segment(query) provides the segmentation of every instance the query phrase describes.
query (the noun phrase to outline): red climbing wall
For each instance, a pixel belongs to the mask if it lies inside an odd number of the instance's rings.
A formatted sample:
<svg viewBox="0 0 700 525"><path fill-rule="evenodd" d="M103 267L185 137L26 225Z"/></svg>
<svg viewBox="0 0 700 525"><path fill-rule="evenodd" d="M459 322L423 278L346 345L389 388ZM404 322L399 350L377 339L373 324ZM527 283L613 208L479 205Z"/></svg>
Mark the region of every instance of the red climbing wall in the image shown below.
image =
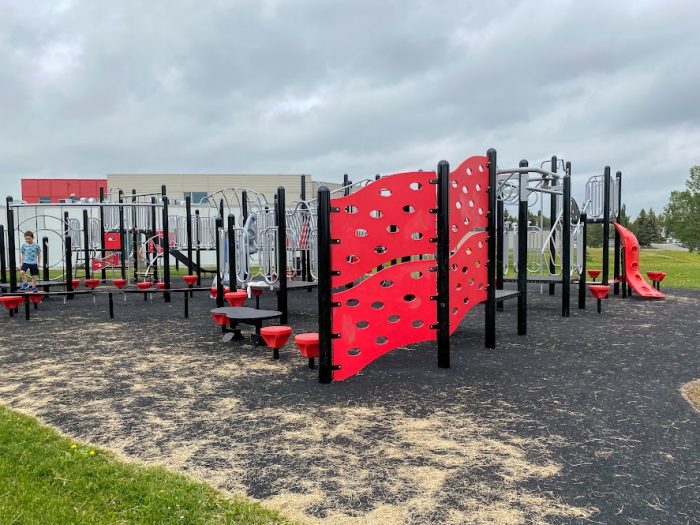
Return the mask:
<svg viewBox="0 0 700 525"><path fill-rule="evenodd" d="M336 289L331 298L334 305L332 315L332 359L334 380L347 379L385 353L408 344L435 339L437 281L434 255L436 251L436 214L437 198L434 172L411 172L387 176L369 184L353 194L331 200L331 234L332 288ZM471 157L450 173L450 334L455 331L464 315L472 308L486 299L487 277L487 251L488 173L486 157ZM431 258L402 262L380 269L382 265L401 258L425 254ZM359 280L357 284L347 289L341 287Z"/></svg>

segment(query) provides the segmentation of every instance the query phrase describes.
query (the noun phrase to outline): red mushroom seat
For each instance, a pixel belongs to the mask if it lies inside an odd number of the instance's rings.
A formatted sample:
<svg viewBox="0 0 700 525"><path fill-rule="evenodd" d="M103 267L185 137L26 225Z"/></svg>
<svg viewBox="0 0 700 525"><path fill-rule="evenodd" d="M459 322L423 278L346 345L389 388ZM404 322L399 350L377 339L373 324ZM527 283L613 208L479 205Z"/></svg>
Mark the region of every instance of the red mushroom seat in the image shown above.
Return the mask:
<svg viewBox="0 0 700 525"><path fill-rule="evenodd" d="M216 299L217 297L217 288L216 286L212 286L210 290L210 296L212 299ZM224 287L224 294L231 292L229 287Z"/></svg>
<svg viewBox="0 0 700 525"><path fill-rule="evenodd" d="M597 279L600 275L602 272L602 270L598 269L588 269L587 272L589 276L593 279Z"/></svg>
<svg viewBox="0 0 700 525"><path fill-rule="evenodd" d="M591 294L597 299L604 299L608 295L610 287L609 285L589 285L589 289Z"/></svg>
<svg viewBox="0 0 700 525"><path fill-rule="evenodd" d="M235 307L242 306L244 302L247 297L247 293L243 291L235 291L233 292L229 292L224 294L224 298L231 307Z"/></svg>
<svg viewBox="0 0 700 525"><path fill-rule="evenodd" d="M156 285L157 287L162 290L165 289L165 283L161 281L160 281L156 283Z"/></svg>
<svg viewBox="0 0 700 525"><path fill-rule="evenodd" d="M309 368L313 369L315 365L314 359L319 357L319 333L305 333L295 336L295 343L301 354L309 360Z"/></svg>
<svg viewBox="0 0 700 525"><path fill-rule="evenodd" d="M196 283L198 279L196 275L186 275L182 276L183 280L187 286L192 286Z"/></svg>
<svg viewBox="0 0 700 525"><path fill-rule="evenodd" d="M116 279L112 280L112 283L116 288L121 289L125 288L127 281L124 279Z"/></svg>
<svg viewBox="0 0 700 525"><path fill-rule="evenodd" d="M218 326L225 326L228 322L228 318L226 314L220 313L212 313L211 315L215 322Z"/></svg>
<svg viewBox="0 0 700 525"><path fill-rule="evenodd" d="M39 292L35 292L31 294L27 295L32 304L37 305L44 301L45 292L41 291Z"/></svg>
<svg viewBox="0 0 700 525"><path fill-rule="evenodd" d="M150 281L143 281L137 283L137 288L142 291L150 289L152 286L152 282Z"/></svg>
<svg viewBox="0 0 700 525"><path fill-rule="evenodd" d="M666 275L666 273L659 271L649 271L648 270L647 275L650 280L654 282L662 282Z"/></svg>
<svg viewBox="0 0 700 525"><path fill-rule="evenodd" d="M8 310L13 310L17 308L21 305L25 298L22 296L4 295L6 296L0 296L0 303Z"/></svg>
<svg viewBox="0 0 700 525"><path fill-rule="evenodd" d="M73 290L79 288L81 281L80 279L73 279L71 282Z"/></svg>
<svg viewBox="0 0 700 525"><path fill-rule="evenodd" d="M94 289L98 287L100 284L100 280L98 279L86 279L85 282L86 287L90 289Z"/></svg>
<svg viewBox="0 0 700 525"><path fill-rule="evenodd" d="M292 333L292 328L287 326L270 326L261 328L260 334L268 347L273 348L273 359L279 359L279 349L285 345Z"/></svg>

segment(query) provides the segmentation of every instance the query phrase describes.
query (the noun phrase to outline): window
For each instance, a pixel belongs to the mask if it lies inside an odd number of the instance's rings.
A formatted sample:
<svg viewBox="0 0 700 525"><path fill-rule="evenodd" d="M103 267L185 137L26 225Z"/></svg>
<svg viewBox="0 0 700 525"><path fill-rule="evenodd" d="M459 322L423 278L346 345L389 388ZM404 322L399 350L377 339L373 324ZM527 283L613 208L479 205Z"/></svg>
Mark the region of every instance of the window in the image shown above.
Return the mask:
<svg viewBox="0 0 700 525"><path fill-rule="evenodd" d="M39 203L51 203L52 201L51 197L41 196L39 198Z"/></svg>
<svg viewBox="0 0 700 525"><path fill-rule="evenodd" d="M184 196L183 198L191 197L191 200L193 204L198 204L203 201L207 201L206 200L208 193L206 192L192 191L194 192L184 192Z"/></svg>

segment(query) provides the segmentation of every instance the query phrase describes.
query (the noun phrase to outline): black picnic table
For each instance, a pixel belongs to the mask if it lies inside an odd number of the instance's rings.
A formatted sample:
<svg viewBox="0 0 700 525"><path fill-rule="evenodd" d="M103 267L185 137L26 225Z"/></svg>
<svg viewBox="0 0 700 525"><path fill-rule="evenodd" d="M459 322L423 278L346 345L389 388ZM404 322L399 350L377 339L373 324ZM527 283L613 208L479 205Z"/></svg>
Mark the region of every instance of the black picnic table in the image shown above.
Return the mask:
<svg viewBox="0 0 700 525"><path fill-rule="evenodd" d="M222 325L222 330L226 333L233 333L232 338L238 340L243 339L240 329L237 324L245 324L254 326L256 335L255 342L260 344L260 333L263 321L278 318L283 314L279 311L271 310L265 310L254 308L253 307L224 307L216 308L211 310L211 314L223 314L229 319L230 329Z"/></svg>

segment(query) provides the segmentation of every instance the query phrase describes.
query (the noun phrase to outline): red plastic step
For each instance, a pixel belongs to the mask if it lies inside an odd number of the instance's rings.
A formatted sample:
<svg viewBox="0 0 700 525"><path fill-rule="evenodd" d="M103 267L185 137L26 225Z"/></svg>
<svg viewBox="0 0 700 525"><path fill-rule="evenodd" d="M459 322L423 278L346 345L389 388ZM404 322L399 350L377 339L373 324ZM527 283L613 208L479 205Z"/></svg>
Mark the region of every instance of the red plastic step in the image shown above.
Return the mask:
<svg viewBox="0 0 700 525"><path fill-rule="evenodd" d="M319 355L319 333L305 333L295 336L295 343L303 357L310 358L317 358Z"/></svg>
<svg viewBox="0 0 700 525"><path fill-rule="evenodd" d="M125 288L127 281L124 279L116 279L112 280L112 283L116 288L121 289Z"/></svg>
<svg viewBox="0 0 700 525"><path fill-rule="evenodd" d="M143 281L137 283L137 288L140 290L147 290L151 288L153 283L150 281Z"/></svg>
<svg viewBox="0 0 700 525"><path fill-rule="evenodd" d="M35 292L28 295L29 301L33 304L39 304L43 302L45 293L42 291L38 292Z"/></svg>
<svg viewBox="0 0 700 525"><path fill-rule="evenodd" d="M85 282L86 287L90 289L94 289L98 287L100 284L100 280L98 279L86 279Z"/></svg>
<svg viewBox="0 0 700 525"><path fill-rule="evenodd" d="M606 298L608 294L610 289L610 285L589 285L589 289L591 294L597 299L602 299Z"/></svg>
<svg viewBox="0 0 700 525"><path fill-rule="evenodd" d="M287 326L270 326L261 328L260 333L268 347L275 349L283 348L292 333L292 328Z"/></svg>
<svg viewBox="0 0 700 525"><path fill-rule="evenodd" d="M24 300L24 296L17 296L8 295L4 296L0 296L0 303L8 310L13 310L19 307L19 306Z"/></svg>
<svg viewBox="0 0 700 525"><path fill-rule="evenodd" d="M237 307L242 305L247 297L247 293L243 291L236 291L232 292L224 293L224 298L231 307Z"/></svg>
<svg viewBox="0 0 700 525"><path fill-rule="evenodd" d="M161 281L160 281L156 283L156 285L157 287L162 290L165 289L165 283Z"/></svg>
<svg viewBox="0 0 700 525"><path fill-rule="evenodd" d="M649 271L647 272L646 273L648 278L653 281L656 282L662 282L666 275L666 273L659 271Z"/></svg>
<svg viewBox="0 0 700 525"><path fill-rule="evenodd" d="M597 279L600 275L602 272L602 270L598 269L588 269L587 272L589 276L593 279Z"/></svg>
<svg viewBox="0 0 700 525"><path fill-rule="evenodd" d="M195 275L184 275L183 280L187 286L193 286L197 281L197 276Z"/></svg>
<svg viewBox="0 0 700 525"><path fill-rule="evenodd" d="M228 318L226 314L218 313L212 313L211 315L215 322L218 326L225 326L228 322Z"/></svg>
<svg viewBox="0 0 700 525"><path fill-rule="evenodd" d="M80 279L74 279L70 282L72 283L72 287L74 290L80 287L81 281Z"/></svg>

